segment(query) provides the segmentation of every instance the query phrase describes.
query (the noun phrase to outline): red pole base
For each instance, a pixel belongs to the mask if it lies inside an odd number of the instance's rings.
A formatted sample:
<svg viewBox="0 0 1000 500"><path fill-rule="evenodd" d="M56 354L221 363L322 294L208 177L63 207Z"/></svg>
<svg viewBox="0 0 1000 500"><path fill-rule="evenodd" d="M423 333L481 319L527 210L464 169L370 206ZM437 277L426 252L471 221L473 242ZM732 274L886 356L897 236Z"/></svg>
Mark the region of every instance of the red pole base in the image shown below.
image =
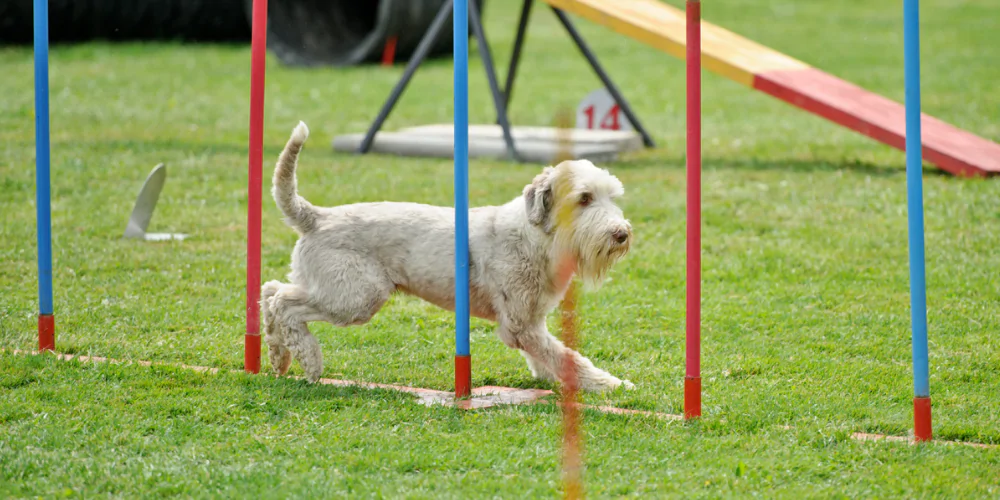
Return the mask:
<svg viewBox="0 0 1000 500"><path fill-rule="evenodd" d="M455 392L456 398L462 398L471 396L471 356L467 355L455 355Z"/></svg>
<svg viewBox="0 0 1000 500"><path fill-rule="evenodd" d="M393 36L387 39L383 50L382 59L382 66L392 66L394 62L397 42L399 37Z"/></svg>
<svg viewBox="0 0 1000 500"><path fill-rule="evenodd" d="M919 442L932 441L931 407L931 399L928 397L914 397L914 435L915 441Z"/></svg>
<svg viewBox="0 0 1000 500"><path fill-rule="evenodd" d="M684 389L684 419L692 419L701 417L701 377L686 377Z"/></svg>
<svg viewBox="0 0 1000 500"><path fill-rule="evenodd" d="M261 344L261 336L258 334L249 334L245 334L245 364L244 368L246 372L256 374L260 372Z"/></svg>
<svg viewBox="0 0 1000 500"><path fill-rule="evenodd" d="M55 351L55 331L54 316L50 315L40 314L38 318L38 345L39 351Z"/></svg>

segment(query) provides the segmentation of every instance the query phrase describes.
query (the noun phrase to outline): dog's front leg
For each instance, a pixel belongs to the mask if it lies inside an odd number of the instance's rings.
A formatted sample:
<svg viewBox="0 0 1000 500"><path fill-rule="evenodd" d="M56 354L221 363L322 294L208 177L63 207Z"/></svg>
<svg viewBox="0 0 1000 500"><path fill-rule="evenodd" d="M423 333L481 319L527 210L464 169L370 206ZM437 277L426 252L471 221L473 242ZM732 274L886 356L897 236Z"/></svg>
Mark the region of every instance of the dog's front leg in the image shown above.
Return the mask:
<svg viewBox="0 0 1000 500"><path fill-rule="evenodd" d="M506 345L522 350L535 377L553 380L558 379L567 353L571 355L575 364L578 382L581 389L594 392L611 390L623 385L627 390L635 387L631 382L617 378L609 373L594 366L590 360L579 353L568 348L558 339L549 333L543 320L542 322L529 324L522 328L510 328L515 325L510 322L503 322L500 326L500 337Z"/></svg>
<svg viewBox="0 0 1000 500"><path fill-rule="evenodd" d="M553 382L558 380L557 375L549 370L545 363L529 354L525 351L519 349L519 351L526 361L529 369L533 377L537 379Z"/></svg>

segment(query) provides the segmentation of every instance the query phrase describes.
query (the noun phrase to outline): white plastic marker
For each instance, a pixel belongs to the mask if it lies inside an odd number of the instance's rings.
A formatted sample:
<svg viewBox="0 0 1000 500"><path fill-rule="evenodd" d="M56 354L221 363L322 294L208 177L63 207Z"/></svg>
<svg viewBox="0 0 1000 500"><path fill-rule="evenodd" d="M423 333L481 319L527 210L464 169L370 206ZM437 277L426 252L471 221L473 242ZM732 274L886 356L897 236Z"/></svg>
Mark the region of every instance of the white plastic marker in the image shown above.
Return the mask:
<svg viewBox="0 0 1000 500"><path fill-rule="evenodd" d="M142 186L126 226L123 237L141 239L148 241L183 240L188 235L169 233L150 233L146 232L148 228L160 194L166 179L166 166L161 163L153 168Z"/></svg>

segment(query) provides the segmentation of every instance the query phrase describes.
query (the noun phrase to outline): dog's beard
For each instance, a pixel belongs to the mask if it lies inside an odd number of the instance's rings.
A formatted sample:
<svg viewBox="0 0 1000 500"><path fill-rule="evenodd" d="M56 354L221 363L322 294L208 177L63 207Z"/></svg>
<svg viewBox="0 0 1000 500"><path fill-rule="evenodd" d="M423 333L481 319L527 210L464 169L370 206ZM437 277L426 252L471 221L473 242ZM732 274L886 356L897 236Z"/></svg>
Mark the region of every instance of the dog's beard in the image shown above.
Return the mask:
<svg viewBox="0 0 1000 500"><path fill-rule="evenodd" d="M577 272L586 289L598 289L607 281L609 272L614 265L625 256L628 251L627 245L617 245L610 243L611 239L606 236L599 241L581 241L578 247Z"/></svg>
<svg viewBox="0 0 1000 500"><path fill-rule="evenodd" d="M586 232L570 228L556 231L552 251L553 263L568 256L575 260L576 275L581 279L586 290L597 290L608 280L608 274L614 265L628 253L630 240L624 244L614 244L610 237L610 231L596 231Z"/></svg>

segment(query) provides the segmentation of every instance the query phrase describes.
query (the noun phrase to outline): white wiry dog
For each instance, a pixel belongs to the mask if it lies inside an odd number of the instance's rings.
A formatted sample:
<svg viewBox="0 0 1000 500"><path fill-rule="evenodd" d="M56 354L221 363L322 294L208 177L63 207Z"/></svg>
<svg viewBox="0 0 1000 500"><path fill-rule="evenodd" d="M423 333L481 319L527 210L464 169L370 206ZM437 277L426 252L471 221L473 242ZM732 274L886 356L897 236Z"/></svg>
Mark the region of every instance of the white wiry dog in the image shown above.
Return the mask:
<svg viewBox="0 0 1000 500"><path fill-rule="evenodd" d="M447 310L454 310L455 290L454 208L395 202L363 203L332 207L316 207L297 194L296 166L299 153L308 136L308 128L300 121L280 155L274 172L272 194L287 223L301 235L292 253L290 283L271 281L263 285L260 302L270 362L279 375L286 373L294 356L312 383L322 375L322 354L318 343L307 327L307 322L324 321L341 326L365 324L396 291L412 294ZM546 330L546 316L558 305L568 287L570 277L560 277L558 257L567 253L575 260L575 273L590 286L600 286L612 266L630 250L632 227L614 201L625 193L620 180L586 160L577 160L545 168L518 197L503 205L473 208L469 214L470 260L470 310L474 316L499 323L496 332L505 345L522 352L534 377L556 381L568 348ZM588 392L635 386L595 367L590 360L573 351L579 386ZM570 214L569 223L557 222L556 213Z"/></svg>

